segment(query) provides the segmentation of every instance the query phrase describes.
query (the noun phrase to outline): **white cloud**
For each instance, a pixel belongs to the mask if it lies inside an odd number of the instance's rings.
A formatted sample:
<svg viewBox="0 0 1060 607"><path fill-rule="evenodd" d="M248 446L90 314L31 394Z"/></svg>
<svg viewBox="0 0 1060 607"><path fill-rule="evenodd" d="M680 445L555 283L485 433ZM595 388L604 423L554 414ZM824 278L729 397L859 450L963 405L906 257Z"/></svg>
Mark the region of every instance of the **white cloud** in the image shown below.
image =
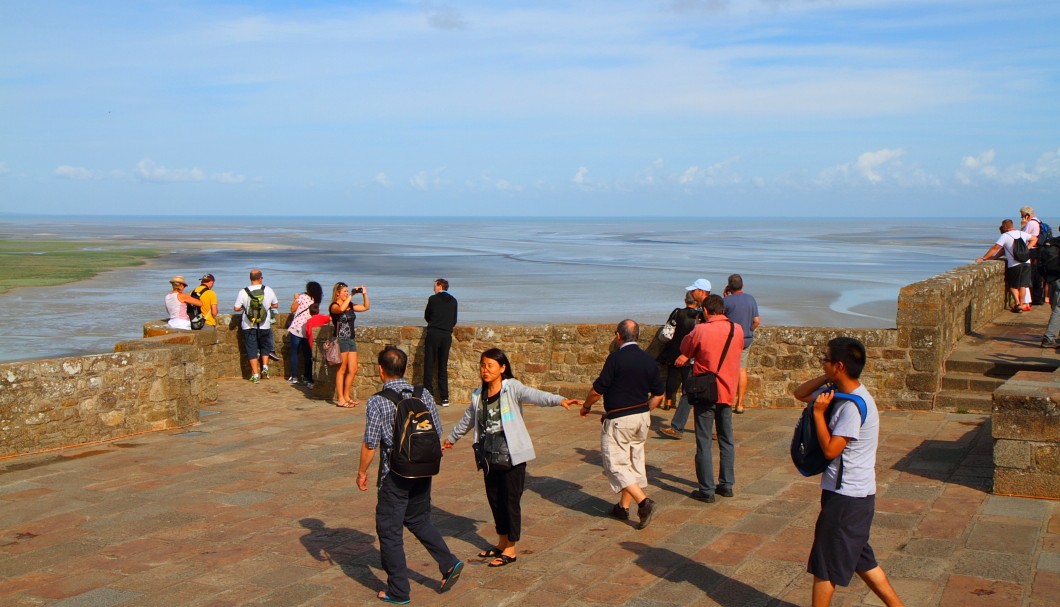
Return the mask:
<svg viewBox="0 0 1060 607"><path fill-rule="evenodd" d="M0 162L0 176L6 175L10 172L9 168L6 163L7 162Z"/></svg>
<svg viewBox="0 0 1060 607"><path fill-rule="evenodd" d="M53 170L53 175L57 177L74 180L86 180L95 179L97 176L95 172L89 169L82 167L66 165L62 165Z"/></svg>
<svg viewBox="0 0 1060 607"><path fill-rule="evenodd" d="M1028 169L1022 162L1006 166L995 165L996 155L995 149L988 149L975 156L964 156L955 175L955 180L961 185L973 185L981 183L995 183L1007 185L1029 184L1060 178L1060 149L1044 153L1036 160L1033 167Z"/></svg>
<svg viewBox="0 0 1060 607"><path fill-rule="evenodd" d="M460 12L456 8L449 6L435 6L430 0L423 3L427 13L427 20L429 25L435 29L444 30L462 30L466 28L467 24Z"/></svg>
<svg viewBox="0 0 1060 607"><path fill-rule="evenodd" d="M391 186L391 182L385 172L379 172L374 176L373 180L376 184L385 188L389 188Z"/></svg>
<svg viewBox="0 0 1060 607"><path fill-rule="evenodd" d="M902 148L896 149L884 149L860 154L854 162L829 167L820 172L816 182L820 185L830 185L844 182L878 184L885 182L892 182L902 185L910 185L916 182L923 182L933 180L917 167L910 168L904 167L900 159L906 154Z"/></svg>
<svg viewBox="0 0 1060 607"><path fill-rule="evenodd" d="M208 176L201 168L179 169L174 169L156 165L151 159L142 159L136 166L135 175L142 180L157 183L197 182L210 181L223 184L240 184L247 181L246 176L227 171L213 174Z"/></svg>
<svg viewBox="0 0 1060 607"><path fill-rule="evenodd" d="M594 189L594 184L589 176L589 171L585 166L581 166L571 180L580 188L584 190L589 190Z"/></svg>
<svg viewBox="0 0 1060 607"><path fill-rule="evenodd" d="M417 190L424 191L437 190L443 188L450 183L444 179L443 174L446 167L441 167L430 172L422 170L409 179L410 186Z"/></svg>
<svg viewBox="0 0 1060 607"><path fill-rule="evenodd" d="M714 164L707 167L691 166L684 171L678 179L678 183L683 186L704 185L710 186L731 185L738 185L744 180L732 167L740 158L732 158Z"/></svg>
<svg viewBox="0 0 1060 607"><path fill-rule="evenodd" d="M141 179L145 181L160 183L187 182L199 182L205 180L205 175L203 171L197 168L187 169L174 169L158 166L150 159L142 159L137 165L135 174Z"/></svg>

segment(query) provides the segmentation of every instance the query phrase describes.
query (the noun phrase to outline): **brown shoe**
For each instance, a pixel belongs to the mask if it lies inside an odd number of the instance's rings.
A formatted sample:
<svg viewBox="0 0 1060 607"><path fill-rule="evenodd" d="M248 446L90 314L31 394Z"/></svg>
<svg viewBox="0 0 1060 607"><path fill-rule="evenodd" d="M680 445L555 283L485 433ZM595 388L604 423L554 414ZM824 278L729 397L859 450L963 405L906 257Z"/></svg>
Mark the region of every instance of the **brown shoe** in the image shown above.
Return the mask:
<svg viewBox="0 0 1060 607"><path fill-rule="evenodd" d="M655 502L649 498L646 497L642 503L638 507L638 512L639 522L638 529L643 529L647 527L650 522L656 508Z"/></svg>
<svg viewBox="0 0 1060 607"><path fill-rule="evenodd" d="M656 433L660 435L660 437L664 438L680 440L683 434L669 427L661 427L656 429Z"/></svg>

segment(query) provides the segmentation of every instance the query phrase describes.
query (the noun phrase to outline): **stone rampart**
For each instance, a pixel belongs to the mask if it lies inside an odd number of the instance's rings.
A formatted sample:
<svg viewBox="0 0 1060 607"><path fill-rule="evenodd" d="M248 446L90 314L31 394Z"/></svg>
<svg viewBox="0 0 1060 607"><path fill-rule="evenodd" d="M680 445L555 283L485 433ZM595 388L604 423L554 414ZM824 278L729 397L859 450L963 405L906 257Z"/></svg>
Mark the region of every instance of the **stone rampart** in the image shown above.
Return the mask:
<svg viewBox="0 0 1060 607"><path fill-rule="evenodd" d="M994 438L994 494L1037 497L1060 498L1060 408L1060 372L1044 372L1020 371L993 393L992 434Z"/></svg>
<svg viewBox="0 0 1060 607"><path fill-rule="evenodd" d="M198 406L216 399L216 378L250 376L238 328L238 317L222 314L219 327L195 331L174 330L161 320L144 324L144 338L116 344L116 353L36 362L0 364L0 425L4 429L0 455L33 452L195 422ZM780 407L797 405L790 395L795 386L820 372L819 355L826 341L839 334L859 337L868 347L870 362L863 376L882 408L931 409L946 357L958 339L1003 311L1002 263L971 264L903 288L899 295L897 329L852 329L767 326L759 329L749 355L750 406ZM531 385L579 399L585 395L612 346L614 325L462 326L455 329L450 361L451 400L463 404L478 383L478 356L487 348L500 347L508 353L518 378ZM410 378L421 382L422 327L357 327L359 364L352 394L363 401L378 389L376 355L389 343L410 352ZM314 356L315 395L326 398L333 392L335 370L324 365L320 344L330 335L330 327L319 328ZM280 314L274 330L280 360L269 364L274 381L284 381L288 356L285 326L288 315ZM642 325L642 346L654 355L662 345L654 341L659 325Z"/></svg>

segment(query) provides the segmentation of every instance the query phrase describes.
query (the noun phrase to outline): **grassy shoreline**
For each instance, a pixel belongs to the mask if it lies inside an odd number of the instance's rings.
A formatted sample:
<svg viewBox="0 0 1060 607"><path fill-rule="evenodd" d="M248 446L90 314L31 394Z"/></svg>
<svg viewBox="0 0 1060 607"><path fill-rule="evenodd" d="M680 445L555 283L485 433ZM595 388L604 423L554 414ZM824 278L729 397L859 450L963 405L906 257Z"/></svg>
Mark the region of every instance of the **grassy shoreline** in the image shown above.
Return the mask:
<svg viewBox="0 0 1060 607"><path fill-rule="evenodd" d="M161 254L157 249L94 241L0 239L0 294L21 287L36 287L53 286L88 279L106 271L118 268L141 266Z"/></svg>

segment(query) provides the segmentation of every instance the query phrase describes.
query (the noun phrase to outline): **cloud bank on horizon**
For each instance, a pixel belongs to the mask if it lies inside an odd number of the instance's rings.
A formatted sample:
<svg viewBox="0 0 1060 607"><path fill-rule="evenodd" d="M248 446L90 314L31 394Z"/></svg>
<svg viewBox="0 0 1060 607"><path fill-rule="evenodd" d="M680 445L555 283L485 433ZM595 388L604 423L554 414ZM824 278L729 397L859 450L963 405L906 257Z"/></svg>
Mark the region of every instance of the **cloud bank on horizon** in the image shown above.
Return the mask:
<svg viewBox="0 0 1060 607"><path fill-rule="evenodd" d="M1060 186L1060 7L1054 0L716 0L492 2L410 1L400 2L164 0L142 3L43 1L0 5L0 212L143 214L184 213L330 215L820 215L995 216L1029 203L1044 211L1056 205Z"/></svg>

